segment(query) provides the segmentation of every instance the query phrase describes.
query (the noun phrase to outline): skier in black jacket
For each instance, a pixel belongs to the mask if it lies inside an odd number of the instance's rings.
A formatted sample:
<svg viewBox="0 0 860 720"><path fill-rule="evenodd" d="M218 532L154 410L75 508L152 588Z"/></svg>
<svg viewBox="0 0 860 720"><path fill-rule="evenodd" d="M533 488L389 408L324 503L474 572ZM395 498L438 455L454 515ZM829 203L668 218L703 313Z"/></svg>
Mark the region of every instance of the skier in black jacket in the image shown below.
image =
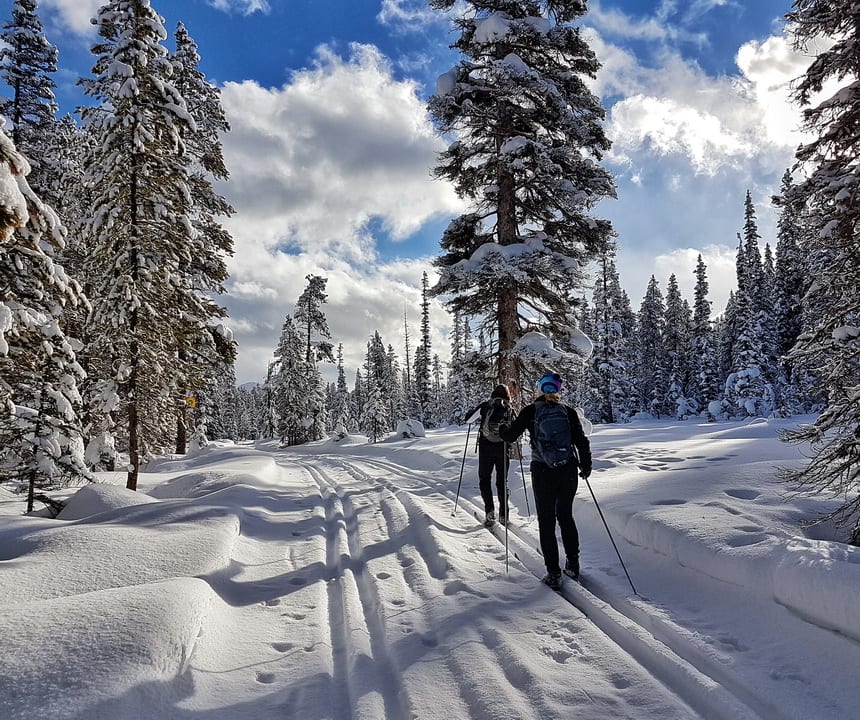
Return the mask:
<svg viewBox="0 0 860 720"><path fill-rule="evenodd" d="M465 417L470 418L480 411L480 417L478 447L478 466L479 486L484 505L486 527L492 526L496 520L494 500L491 485L492 472L495 468L499 510L498 520L503 524L507 522L507 477L509 466L507 446L497 432L502 423L510 423L513 416L510 406L510 395L507 385L501 384L495 387L489 399L471 410Z"/></svg>
<svg viewBox="0 0 860 720"><path fill-rule="evenodd" d="M556 591L562 585L559 552L556 536L556 521L560 527L566 558L564 573L575 580L579 575L579 538L573 515L573 500L578 486L577 469L584 480L590 475L592 467L590 444L576 410L560 402L561 378L558 373L546 372L536 384L540 394L532 404L526 405L510 425L502 425L499 434L508 443L514 443L525 430L529 430L532 455L530 466L539 530L540 544L548 574L542 580Z"/></svg>

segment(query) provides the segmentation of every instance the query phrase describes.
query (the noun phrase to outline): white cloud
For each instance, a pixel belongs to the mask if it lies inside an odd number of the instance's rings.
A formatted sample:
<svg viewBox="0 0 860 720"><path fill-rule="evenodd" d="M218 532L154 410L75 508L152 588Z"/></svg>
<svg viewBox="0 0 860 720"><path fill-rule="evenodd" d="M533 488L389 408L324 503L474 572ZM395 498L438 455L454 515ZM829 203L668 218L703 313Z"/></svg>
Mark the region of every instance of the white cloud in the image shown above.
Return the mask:
<svg viewBox="0 0 860 720"><path fill-rule="evenodd" d="M96 17L99 8L104 4L104 0L40 0L39 6L41 11L54 11L57 15L56 22L62 27L78 35L89 35L94 34L95 26L91 23L91 19Z"/></svg>
<svg viewBox="0 0 860 720"><path fill-rule="evenodd" d="M444 12L431 9L428 5L427 0L382 0L380 11L377 16L377 20L382 24L404 33L422 33L427 26L449 23L452 17L459 16L465 12L465 4L461 0L457 0L451 10Z"/></svg>
<svg viewBox="0 0 860 720"><path fill-rule="evenodd" d="M739 73L734 76L710 76L694 63L688 62L672 51L664 50L659 63L653 68L643 67L632 54L592 34L589 39L604 64L593 87L597 95L622 98L610 109L606 131L613 142L613 159L622 164L642 163L645 156L675 155L686 160L694 172L711 175L726 167L733 168L753 164L775 171L788 165L801 136L798 132L800 113L788 100L788 83L800 74L809 60L792 51L785 37L771 37L764 41L746 43L737 54Z"/></svg>
<svg viewBox="0 0 860 720"><path fill-rule="evenodd" d="M285 315L291 313L310 273L329 277L326 310L334 341L344 343L348 368L354 368L362 361L367 339L375 329L402 355L403 309L409 310L411 333L417 334L421 271L429 268L429 259L381 263L368 223L373 219L395 239L404 240L432 219L456 215L463 207L448 184L430 179L430 169L442 144L436 136L414 82L394 80L388 63L374 47L355 45L347 61L322 48L313 67L297 72L282 88L264 88L254 82L228 83L222 89L222 102L233 130L224 137L225 159L232 177L221 189L238 212L226 224L235 240L235 255L230 261L229 295L225 298L241 348L236 371L240 381L263 379ZM436 332L449 320L434 303L434 328ZM448 356L439 334L433 347Z"/></svg>
<svg viewBox="0 0 860 720"><path fill-rule="evenodd" d="M685 41L703 44L707 37L702 33L692 33L669 22L669 18L675 13L675 3L664 2L653 17L634 18L620 10L613 8L604 8L600 2L593 0L586 17L586 23L607 34L620 37L652 41Z"/></svg>
<svg viewBox="0 0 860 720"><path fill-rule="evenodd" d="M646 148L657 155L680 154L686 156L695 172L713 175L724 165L737 166L755 152L756 148L752 138L743 136L724 126L719 117L692 107L683 105L671 99L640 95L631 97L619 102L613 107L611 135L615 147L621 149L621 159L626 148Z"/></svg>
<svg viewBox="0 0 860 720"><path fill-rule="evenodd" d="M209 4L216 9L227 12L238 12L245 15L249 15L255 12L259 12L266 13L270 12L270 6L267 0L209 0Z"/></svg>
<svg viewBox="0 0 860 720"><path fill-rule="evenodd" d="M625 247L616 260L622 286L627 291L634 313L639 309L652 274L655 278L665 299L669 276L675 275L682 295L692 306L696 281L695 270L700 253L707 269L706 273L709 286L708 298L711 304L713 318L724 312L729 293L736 285L736 247L718 244L699 247L680 247L656 255L644 248Z"/></svg>

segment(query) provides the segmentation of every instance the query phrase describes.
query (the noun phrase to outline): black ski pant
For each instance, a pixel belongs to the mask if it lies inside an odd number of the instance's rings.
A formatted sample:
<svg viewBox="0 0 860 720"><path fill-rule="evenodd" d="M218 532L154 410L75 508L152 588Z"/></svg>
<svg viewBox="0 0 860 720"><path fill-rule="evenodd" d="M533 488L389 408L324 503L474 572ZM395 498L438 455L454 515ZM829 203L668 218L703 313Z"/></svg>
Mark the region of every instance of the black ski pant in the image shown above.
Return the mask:
<svg viewBox="0 0 860 720"><path fill-rule="evenodd" d="M542 462L532 462L530 467L539 531L540 546L548 573L560 573L559 551L556 535L556 522L561 530L562 543L568 559L579 558L579 536L573 516L573 500L578 487L577 468L576 462L572 462L560 468L551 468Z"/></svg>
<svg viewBox="0 0 860 720"><path fill-rule="evenodd" d="M478 466L479 486L484 505L485 513L494 510L494 500L491 485L491 480L494 469L496 476L496 485L499 504L499 512L502 517L507 517L507 486L506 488L509 463L505 442L496 443L490 442L481 437L478 444Z"/></svg>

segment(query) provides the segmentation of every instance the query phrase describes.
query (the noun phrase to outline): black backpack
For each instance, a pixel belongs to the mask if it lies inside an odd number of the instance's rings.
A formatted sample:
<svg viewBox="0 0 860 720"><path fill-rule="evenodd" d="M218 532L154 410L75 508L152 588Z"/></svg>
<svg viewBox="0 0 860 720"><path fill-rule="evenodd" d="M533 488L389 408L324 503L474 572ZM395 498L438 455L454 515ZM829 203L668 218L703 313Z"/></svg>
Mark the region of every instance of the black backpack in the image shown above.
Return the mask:
<svg viewBox="0 0 860 720"><path fill-rule="evenodd" d="M535 416L533 441L539 459L554 469L565 465L575 457L572 439L572 433L567 408L563 404L542 402L535 404Z"/></svg>
<svg viewBox="0 0 860 720"><path fill-rule="evenodd" d="M499 434L499 426L503 423L509 422L510 414L510 408L507 401L503 398L496 397L491 400L491 404L483 418L481 426L481 435L487 440L496 443L504 442Z"/></svg>

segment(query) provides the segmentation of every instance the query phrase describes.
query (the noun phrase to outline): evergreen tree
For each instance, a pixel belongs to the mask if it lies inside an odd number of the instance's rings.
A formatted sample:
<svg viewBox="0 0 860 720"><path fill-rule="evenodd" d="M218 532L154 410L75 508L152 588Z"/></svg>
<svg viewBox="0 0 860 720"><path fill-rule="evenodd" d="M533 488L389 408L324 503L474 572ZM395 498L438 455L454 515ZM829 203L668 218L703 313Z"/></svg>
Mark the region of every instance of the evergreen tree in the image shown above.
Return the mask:
<svg viewBox="0 0 860 720"><path fill-rule="evenodd" d="M766 285L761 253L758 244L759 237L754 207L748 190L745 197L743 238L740 238L736 266L738 288L735 297L735 326L736 334L733 340L731 370L725 383L725 400L732 414L744 417L750 415L768 416L774 411L774 394L767 375L769 365L766 349Z"/></svg>
<svg viewBox="0 0 860 720"><path fill-rule="evenodd" d="M283 445L296 445L306 441L308 424L307 419L310 415L309 406L312 399L309 387L308 366L306 360L304 339L297 329L291 315L286 315L275 353L275 359L269 370L268 386L271 398L271 406L274 430Z"/></svg>
<svg viewBox="0 0 860 720"><path fill-rule="evenodd" d="M17 150L29 159L32 169L27 182L45 202L54 199L45 192L49 175L46 171L46 149L43 144L53 133L54 119L58 108L54 95L55 83L51 76L57 71L58 50L45 37L35 0L14 0L11 21L4 22L0 40L0 74L11 89L11 98L0 100L0 113L12 123L11 138Z"/></svg>
<svg viewBox="0 0 860 720"><path fill-rule="evenodd" d="M780 194L773 198L773 202L780 210L777 231L777 241L774 277L774 309L776 328L776 340L781 372L781 385L778 401L783 414L809 411L808 398L805 390L808 383L808 376L804 368L788 356L802 332L804 322L803 299L812 280L805 268L800 248L803 241L804 221L802 199L797 196L790 171L786 170L782 180Z"/></svg>
<svg viewBox="0 0 860 720"><path fill-rule="evenodd" d="M350 412L349 395L343 363L343 344L338 344L337 355L337 378L332 401L332 410L330 415L335 433L342 436L348 432L350 425Z"/></svg>
<svg viewBox="0 0 860 720"><path fill-rule="evenodd" d="M637 381L640 408L656 417L668 414L667 394L665 366L664 336L665 330L665 308L662 293L654 276L652 274L637 317L637 341L638 346Z"/></svg>
<svg viewBox="0 0 860 720"><path fill-rule="evenodd" d="M317 363L321 361L334 362L333 347L329 340L331 336L322 306L328 301L325 290L327 279L321 276L307 275L308 284L296 303L295 321L302 330L305 343L305 356L304 365L307 375L304 382L310 405L306 406L308 412L307 421L308 427L314 428L308 439L320 439L325 425L325 409Z"/></svg>
<svg viewBox="0 0 860 720"><path fill-rule="evenodd" d="M600 64L573 21L585 14L585 4L578 0L465 0L463 14L455 20L461 34L454 45L464 58L440 80L428 106L441 132L459 137L441 156L434 175L451 181L459 195L473 203L470 211L451 222L441 240L443 255L434 262L442 271L434 293L449 295L449 309L482 319L495 337L493 379L518 385L519 376L515 345L525 331L543 331L549 338L566 336L570 296L586 279L580 268L602 250L613 233L609 222L591 217L590 211L599 200L616 195L611 175L597 163L610 145L601 126L604 109L584 81L595 76ZM451 10L455 0L430 0L433 9Z"/></svg>
<svg viewBox="0 0 860 720"><path fill-rule="evenodd" d="M352 393L350 397L351 407L351 423L349 427L350 431L357 431L361 429L361 419L363 415L366 402L366 389L361 370L357 369Z"/></svg>
<svg viewBox="0 0 860 720"><path fill-rule="evenodd" d="M383 342L378 332L375 332L373 337L367 345L367 351L365 361L365 399L361 416L361 426L371 442L376 442L387 434L392 428L392 419L389 413L389 405L385 395L385 389L388 359Z"/></svg>
<svg viewBox="0 0 860 720"><path fill-rule="evenodd" d="M804 239L803 254L812 260L815 281L807 291L806 302L817 308L814 323L799 337L790 357L812 369L817 390L826 398L826 407L813 424L785 434L788 441L812 443L813 457L805 467L785 473L788 479L800 486L842 498L842 505L830 515L852 527L851 542L860 546L860 494L857 490L860 477L860 410L857 393L860 382L860 289L857 282L860 253L860 171L857 160L860 155L860 136L857 132L857 111L860 106L860 86L856 80L860 71L860 0L795 0L787 17L794 33L794 46L804 52L810 42L821 37L833 38L833 47L817 55L795 87L794 99L804 108L804 127L814 139L800 146L796 155L799 167L807 171L808 179L798 185L797 194L804 199L807 215L818 221L816 229ZM829 82L839 83L837 92L828 92L827 99L812 107L811 100Z"/></svg>
<svg viewBox="0 0 860 720"><path fill-rule="evenodd" d="M90 240L89 276L95 279L93 313L95 353L110 361L111 375L104 378L103 405L114 410L110 418L124 417L128 434L124 439L129 455L128 488L135 489L141 460L164 449L175 427L176 351L181 345L182 324L175 319L207 316L206 303L190 289L185 276L195 239L188 165L183 137L194 126L183 99L170 81L173 69L162 44L167 36L160 17L146 0L113 0L100 7L96 21L101 41L92 48L96 59L92 77L80 81L85 93L99 102L98 106L82 108L80 114L97 139L88 161L88 178L94 193L94 207L88 228Z"/></svg>
<svg viewBox="0 0 860 720"><path fill-rule="evenodd" d="M448 423L459 425L464 423L466 419L465 415L474 405L468 404L464 379L464 359L466 355L466 338L468 334L468 320L460 316L459 312L455 312L453 317L452 330L450 334L451 343L450 352L451 357L445 395L445 402L446 412L444 416Z"/></svg>
<svg viewBox="0 0 860 720"><path fill-rule="evenodd" d="M698 404L689 396L688 389L690 371L688 362L687 351L690 341L692 320L689 306L681 296L676 276L671 274L667 283L665 328L663 342L663 348L665 353L664 384L667 389L667 410L681 420L698 411Z"/></svg>
<svg viewBox="0 0 860 720"><path fill-rule="evenodd" d="M63 243L64 230L52 209L41 202L25 180L29 165L4 132L0 129L0 184L5 190L0 196L0 478L18 480L28 487L28 511L33 510L34 487L73 478L89 476L84 462L79 419L81 400L77 385L83 376L70 340L63 331L60 321L64 308L85 301L78 286L54 260Z"/></svg>
<svg viewBox="0 0 860 720"><path fill-rule="evenodd" d="M422 276L421 329L421 336L420 343L416 351L415 368L415 377L416 393L418 401L419 418L425 427L432 427L433 423L431 406L432 402L431 371L432 353L431 347L429 310L430 304L428 276L425 270Z"/></svg>
<svg viewBox="0 0 860 720"><path fill-rule="evenodd" d="M594 352L590 359L591 376L599 399L597 413L592 416L600 422L611 423L628 420L635 410L635 393L632 375L633 369L631 351L632 314L627 296L622 291L612 252L608 250L601 255L595 280L594 301L594 327L592 337L594 344Z"/></svg>
<svg viewBox="0 0 860 720"><path fill-rule="evenodd" d="M714 419L709 409L710 403L717 401L721 394L719 368L715 361L718 354L716 337L710 317L711 313L711 303L708 299L709 286L707 278L707 268L700 253L695 271L696 280L691 331L688 355L690 359L690 385L688 394L696 403L698 408L707 410L710 417Z"/></svg>
<svg viewBox="0 0 860 720"><path fill-rule="evenodd" d="M189 170L188 185L191 195L190 219L195 231L191 239L192 243L181 271L187 285L186 293L197 295L196 307L203 312L199 315L185 314L181 320L180 345L176 352L181 365L176 370L177 394L182 396L210 394L236 356L235 344L219 320L227 315L226 309L214 302L213 297L224 292L224 283L228 276L225 257L233 253L232 238L221 224L219 218L230 216L234 212L225 199L214 191L213 182L227 180L229 175L224 162L220 135L230 130L220 100L220 91L207 82L199 67L200 59L196 45L180 22L175 33L175 51L169 56L173 69L172 84L185 101L192 123L181 130ZM184 453L187 418L182 410L177 417L177 453ZM191 430L199 436L204 435L204 427L199 425ZM198 420L204 416L200 413L195 413Z"/></svg>

